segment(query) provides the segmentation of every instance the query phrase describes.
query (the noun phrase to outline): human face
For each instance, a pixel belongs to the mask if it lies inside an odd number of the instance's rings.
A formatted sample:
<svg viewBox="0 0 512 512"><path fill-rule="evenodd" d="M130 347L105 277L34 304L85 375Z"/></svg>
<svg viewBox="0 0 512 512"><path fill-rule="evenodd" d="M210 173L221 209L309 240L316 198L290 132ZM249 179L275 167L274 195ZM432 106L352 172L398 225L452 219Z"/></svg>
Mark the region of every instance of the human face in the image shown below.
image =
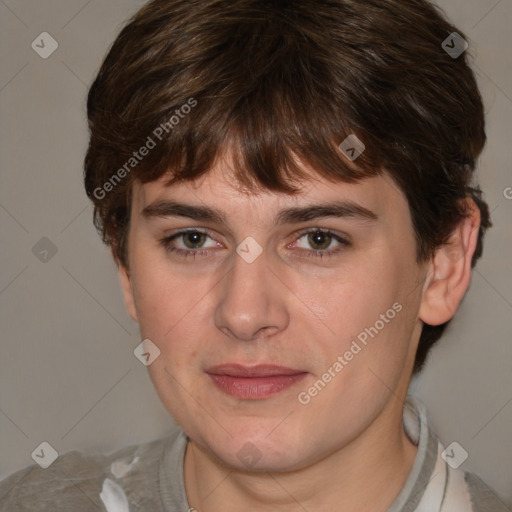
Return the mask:
<svg viewBox="0 0 512 512"><path fill-rule="evenodd" d="M248 195L235 188L231 174L220 163L199 181L165 186L164 180L134 185L128 247L129 275L120 268L126 303L133 318L139 322L142 337L151 340L160 350L160 356L147 368L163 404L190 437L216 459L233 468L282 471L301 468L349 445L380 417L392 418L386 411L395 410L393 428L400 424L402 405L396 396L406 396L420 327L418 313L425 270L416 263L416 246L407 200L386 174L353 184L329 182L314 174L297 195L264 191Z"/></svg>

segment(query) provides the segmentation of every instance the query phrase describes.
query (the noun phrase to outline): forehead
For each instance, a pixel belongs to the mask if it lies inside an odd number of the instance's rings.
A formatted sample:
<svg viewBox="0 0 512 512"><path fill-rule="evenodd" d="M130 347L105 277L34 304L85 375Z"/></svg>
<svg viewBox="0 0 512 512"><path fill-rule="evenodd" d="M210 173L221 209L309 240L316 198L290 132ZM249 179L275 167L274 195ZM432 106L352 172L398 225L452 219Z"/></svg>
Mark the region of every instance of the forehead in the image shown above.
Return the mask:
<svg viewBox="0 0 512 512"><path fill-rule="evenodd" d="M302 206L342 201L370 210L378 215L408 215L408 206L405 196L389 175L385 171L378 176L364 179L355 183L333 182L308 169L309 179L302 182L294 194L271 191L261 188L251 191L244 190L236 180L234 175L226 165L218 163L207 173L196 180L167 185L168 176L163 176L155 181L143 184L135 180L133 187L132 216L140 216L145 208L161 201L171 200L197 205L210 206L225 213L228 218L241 217L259 219L272 218L285 207Z"/></svg>

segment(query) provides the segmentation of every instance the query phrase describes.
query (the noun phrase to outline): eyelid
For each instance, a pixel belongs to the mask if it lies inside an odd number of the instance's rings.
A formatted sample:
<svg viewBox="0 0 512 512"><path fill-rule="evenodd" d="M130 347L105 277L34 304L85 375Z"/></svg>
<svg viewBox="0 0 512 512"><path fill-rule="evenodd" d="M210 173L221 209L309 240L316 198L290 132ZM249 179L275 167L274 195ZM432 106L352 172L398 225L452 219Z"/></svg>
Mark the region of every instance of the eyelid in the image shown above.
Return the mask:
<svg viewBox="0 0 512 512"><path fill-rule="evenodd" d="M347 244L351 244L351 237L345 233L341 233L337 231L332 229L315 226L312 227L305 228L296 232L292 235L295 241L296 240L307 234L318 232L322 232L322 233L330 235L335 239Z"/></svg>
<svg viewBox="0 0 512 512"><path fill-rule="evenodd" d="M307 235L318 232L329 236L339 244L336 247L327 249L307 249L299 247L293 250L300 254L294 257L303 257L322 260L337 256L352 245L348 236L342 236L329 229L325 228L313 227L302 231L302 233L294 234L294 241L286 246L288 247Z"/></svg>
<svg viewBox="0 0 512 512"><path fill-rule="evenodd" d="M201 233L209 236L210 238L215 239L214 237L218 235L208 228L188 227L186 228L181 228L173 232L171 232L162 237L163 240L171 240L177 238L182 235L189 233Z"/></svg>
<svg viewBox="0 0 512 512"><path fill-rule="evenodd" d="M304 236L318 231L331 237L340 244L335 248L322 250L318 249L309 249L299 248L295 249L297 252L308 253L307 257L318 258L326 258L335 255L351 245L350 237L344 234L342 235L336 233L332 230L326 228L314 227L309 227L293 234L293 241L285 246L288 247ZM196 249L185 249L173 247L170 244L173 240L188 233L201 233L206 235L218 244L221 243L212 236L212 231L206 228L190 227L188 228L183 228L169 235L163 237L159 241L166 251L170 253L174 253L186 257L193 257L207 255L212 248L204 248L200 247Z"/></svg>
<svg viewBox="0 0 512 512"><path fill-rule="evenodd" d="M171 243L176 239L188 233L200 233L208 236L212 240L218 244L219 243L214 236L210 230L206 228L201 228L192 227L188 228L183 228L173 233L166 235L159 239L159 242L167 252L171 253L184 254L189 254L203 252L208 252L209 248L186 249L174 247L171 246Z"/></svg>

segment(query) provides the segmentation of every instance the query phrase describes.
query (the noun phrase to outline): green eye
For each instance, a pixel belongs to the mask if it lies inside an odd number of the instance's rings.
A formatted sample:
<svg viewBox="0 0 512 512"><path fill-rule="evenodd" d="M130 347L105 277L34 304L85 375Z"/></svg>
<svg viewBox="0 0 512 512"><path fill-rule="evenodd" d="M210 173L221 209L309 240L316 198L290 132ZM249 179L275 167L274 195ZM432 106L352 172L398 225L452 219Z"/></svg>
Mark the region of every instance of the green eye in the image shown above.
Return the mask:
<svg viewBox="0 0 512 512"><path fill-rule="evenodd" d="M322 250L327 249L333 240L333 236L331 234L321 231L314 231L316 232L311 232L307 234L307 238L308 242L313 249L318 250Z"/></svg>
<svg viewBox="0 0 512 512"><path fill-rule="evenodd" d="M306 257L312 257L327 258L335 255L351 244L348 241L330 231L316 228L302 234L297 240L297 245ZM302 245L299 241L304 239ZM332 248L333 243L336 245Z"/></svg>
<svg viewBox="0 0 512 512"><path fill-rule="evenodd" d="M197 228L183 230L161 240L160 243L166 251L180 257L189 258L212 256L210 249L222 247L220 243L213 239L208 233ZM297 250L300 256L315 258L327 258L335 255L351 244L348 241L336 234L324 229L315 228L303 233L298 237L294 243L297 249L292 248L292 250Z"/></svg>
<svg viewBox="0 0 512 512"><path fill-rule="evenodd" d="M195 246L202 246L205 242L207 235L204 233L197 231L190 231L181 234L182 239L184 244L187 248L192 249L201 248Z"/></svg>
<svg viewBox="0 0 512 512"><path fill-rule="evenodd" d="M203 256L208 254L208 249L217 246L218 244L207 232L195 229L184 230L162 239L160 243L168 253L173 253L179 256L190 257ZM205 245L208 241L209 238L212 243L206 247Z"/></svg>

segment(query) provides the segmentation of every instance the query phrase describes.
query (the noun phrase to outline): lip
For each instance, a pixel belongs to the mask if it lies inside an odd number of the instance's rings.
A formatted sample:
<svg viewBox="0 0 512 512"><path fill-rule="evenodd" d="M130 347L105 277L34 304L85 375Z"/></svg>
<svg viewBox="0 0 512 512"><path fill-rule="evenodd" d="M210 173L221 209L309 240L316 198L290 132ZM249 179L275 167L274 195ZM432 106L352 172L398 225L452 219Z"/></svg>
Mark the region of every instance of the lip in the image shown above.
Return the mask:
<svg viewBox="0 0 512 512"><path fill-rule="evenodd" d="M218 389L227 394L238 398L255 400L267 398L291 387L303 379L308 373L301 370L280 366L263 364L254 366L246 366L238 364L225 364L209 368L206 372Z"/></svg>
<svg viewBox="0 0 512 512"><path fill-rule="evenodd" d="M225 375L233 377L255 377L253 378L263 377L295 375L307 372L301 370L280 366L268 364L261 364L253 366L246 366L239 364L224 364L209 368L206 373L213 375Z"/></svg>

